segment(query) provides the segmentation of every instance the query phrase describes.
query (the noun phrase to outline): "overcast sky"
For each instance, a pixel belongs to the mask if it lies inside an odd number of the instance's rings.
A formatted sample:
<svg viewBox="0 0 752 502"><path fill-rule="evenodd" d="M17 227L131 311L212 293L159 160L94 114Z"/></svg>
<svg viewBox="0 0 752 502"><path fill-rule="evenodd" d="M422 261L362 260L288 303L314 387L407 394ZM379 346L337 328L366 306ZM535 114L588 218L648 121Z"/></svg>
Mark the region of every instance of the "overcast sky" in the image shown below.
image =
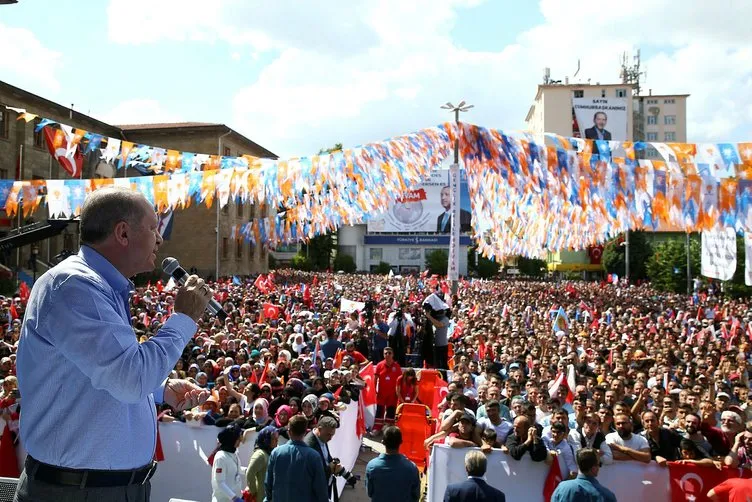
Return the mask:
<svg viewBox="0 0 752 502"><path fill-rule="evenodd" d="M431 0L330 1L172 0L90 0L47 2L20 0L17 5L0 6L0 79L114 124L181 121L223 122L281 156L307 155L338 142L353 146L435 125L449 118L439 104L464 99L477 107L463 118L483 126L519 131L547 66L556 80L572 75L581 60L578 79L613 83L618 81L620 54L641 49L646 76L643 87L657 94L688 93L688 140L698 142L752 140L752 10L752 2L723 0L634 0L613 10L606 2L550 0L533 1Z"/></svg>

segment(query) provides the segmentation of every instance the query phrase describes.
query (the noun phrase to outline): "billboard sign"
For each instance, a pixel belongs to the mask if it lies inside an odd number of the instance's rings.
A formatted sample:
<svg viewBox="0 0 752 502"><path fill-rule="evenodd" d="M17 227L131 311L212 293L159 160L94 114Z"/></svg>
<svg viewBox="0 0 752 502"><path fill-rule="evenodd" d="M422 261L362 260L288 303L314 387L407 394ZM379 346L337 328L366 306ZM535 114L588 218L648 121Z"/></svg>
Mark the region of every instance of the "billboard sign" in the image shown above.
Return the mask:
<svg viewBox="0 0 752 502"><path fill-rule="evenodd" d="M626 98L597 98L573 98L573 108L582 138L593 140L603 140L626 141L628 137L628 104Z"/></svg>
<svg viewBox="0 0 752 502"><path fill-rule="evenodd" d="M432 172L430 178L421 185L406 193L390 204L387 211L370 219L367 224L367 232L372 233L434 233L450 235L451 229L451 193L449 179L449 165L445 167ZM467 234L471 231L471 219L470 200L467 183L466 171L460 170L461 178L459 190L460 200L460 231Z"/></svg>

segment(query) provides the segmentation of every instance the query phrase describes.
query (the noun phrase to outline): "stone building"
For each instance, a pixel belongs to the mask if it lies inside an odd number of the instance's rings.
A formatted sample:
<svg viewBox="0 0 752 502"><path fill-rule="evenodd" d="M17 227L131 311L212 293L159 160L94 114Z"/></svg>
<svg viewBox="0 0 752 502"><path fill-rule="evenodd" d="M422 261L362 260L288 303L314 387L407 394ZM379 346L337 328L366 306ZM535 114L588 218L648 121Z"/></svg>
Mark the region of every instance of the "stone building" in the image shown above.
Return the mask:
<svg viewBox="0 0 752 502"><path fill-rule="evenodd" d="M111 125L21 89L0 81L0 179L58 179L69 177L49 153L42 134L33 132L38 119L27 123L6 106L17 108L79 128L114 138L171 149L213 155L249 155L266 158L277 158L273 153L223 124L193 122L157 124ZM174 212L170 240L163 245L159 258L174 256L187 268L196 267L202 275L216 276L218 267L220 276L251 274L267 270L267 251L244 241L238 242L231 238L231 227L263 215L267 210L250 204L242 205L231 203L218 212L214 206L210 209L203 205L194 205L187 209ZM24 270L31 276L29 257L36 252L38 273L43 273L57 254L64 250L78 251L78 231L76 222L72 222L61 234L0 254L0 261L11 268L21 263ZM95 159L88 158L84 164L83 178L126 176L139 176L135 170L115 171L113 167ZM0 211L0 239L23 225L47 220L46 208L42 208L24 221L20 218L9 219Z"/></svg>

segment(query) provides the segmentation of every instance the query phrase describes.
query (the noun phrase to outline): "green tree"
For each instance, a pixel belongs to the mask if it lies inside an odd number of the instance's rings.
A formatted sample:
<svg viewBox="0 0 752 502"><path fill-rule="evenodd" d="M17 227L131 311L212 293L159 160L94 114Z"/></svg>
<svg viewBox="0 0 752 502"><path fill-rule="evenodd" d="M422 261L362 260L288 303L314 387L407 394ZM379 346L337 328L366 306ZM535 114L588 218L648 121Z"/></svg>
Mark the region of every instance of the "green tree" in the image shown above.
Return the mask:
<svg viewBox="0 0 752 502"><path fill-rule="evenodd" d="M325 270L331 267L331 263L335 248L334 240L331 234L325 234L316 236L312 238L306 243L304 242L301 247L301 253L308 257L311 264L312 270Z"/></svg>
<svg viewBox="0 0 752 502"><path fill-rule="evenodd" d="M533 258L528 258L520 256L517 261L517 267L519 270L521 275L536 277L542 277L545 273L547 265L546 261L544 260Z"/></svg>
<svg viewBox="0 0 752 502"><path fill-rule="evenodd" d="M644 232L638 231L633 231L629 233L630 244L629 248L630 254L630 280L635 280L646 279L648 275L646 268L648 261L653 254L653 249L648 241ZM626 248L623 244L625 239L623 234L605 244L603 253L602 262L608 273L614 273L621 277L626 276L625 257Z"/></svg>
<svg viewBox="0 0 752 502"><path fill-rule="evenodd" d="M672 239L659 244L655 248L653 255L648 259L646 269L652 284L657 290L681 293L687 291L687 264L686 243L684 239ZM690 268L692 277L697 277L700 272L700 257L701 245L699 239L693 237L690 241Z"/></svg>
<svg viewBox="0 0 752 502"><path fill-rule="evenodd" d="M374 273L379 274L387 274L392 270L390 264L386 262L381 261L376 268L375 267Z"/></svg>
<svg viewBox="0 0 752 502"><path fill-rule="evenodd" d="M338 271L341 270L347 273L352 273L356 271L357 267L355 261L352 256L345 254L340 254L338 253L334 260L334 270Z"/></svg>
<svg viewBox="0 0 752 502"><path fill-rule="evenodd" d="M437 249L426 255L425 264L432 274L446 275L448 266L448 251L441 249Z"/></svg>
<svg viewBox="0 0 752 502"><path fill-rule="evenodd" d="M494 277L498 273L501 265L493 260L486 258L482 256L478 256L476 268L477 273L480 278L490 278Z"/></svg>
<svg viewBox="0 0 752 502"><path fill-rule="evenodd" d="M304 252L298 252L291 260L292 267L299 270L308 271L312 270L312 264L309 258L305 254Z"/></svg>

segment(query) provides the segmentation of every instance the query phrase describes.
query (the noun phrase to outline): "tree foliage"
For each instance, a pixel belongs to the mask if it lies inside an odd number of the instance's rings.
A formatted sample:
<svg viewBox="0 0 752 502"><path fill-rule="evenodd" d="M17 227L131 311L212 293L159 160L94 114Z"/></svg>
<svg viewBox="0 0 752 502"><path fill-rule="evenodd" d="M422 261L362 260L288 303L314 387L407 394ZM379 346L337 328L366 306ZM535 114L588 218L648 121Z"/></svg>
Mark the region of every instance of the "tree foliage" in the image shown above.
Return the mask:
<svg viewBox="0 0 752 502"><path fill-rule="evenodd" d="M390 264L386 262L382 261L377 265L377 266L374 271L374 273L379 274L387 274L392 270Z"/></svg>
<svg viewBox="0 0 752 502"><path fill-rule="evenodd" d="M682 239L671 239L656 246L653 254L647 262L646 270L653 286L660 291L669 291L678 293L687 292L687 265L686 242ZM690 267L692 278L697 277L700 272L700 255L701 247L699 239L693 238L690 242Z"/></svg>
<svg viewBox="0 0 752 502"><path fill-rule="evenodd" d="M524 257L520 256L517 261L517 267L522 275L534 277L541 277L545 275L547 264L545 260Z"/></svg>
<svg viewBox="0 0 752 502"><path fill-rule="evenodd" d="M325 270L331 268L331 263L335 248L334 240L331 234L325 234L316 236L310 239L307 243L303 243L301 249L301 253L307 256L310 261L312 270Z"/></svg>
<svg viewBox="0 0 752 502"><path fill-rule="evenodd" d="M342 270L346 273L354 273L357 268L356 263L352 256L346 254L342 254L338 253L334 260L334 270L338 271Z"/></svg>
<svg viewBox="0 0 752 502"><path fill-rule="evenodd" d="M653 254L653 250L651 245L648 241L644 232L638 231L633 231L629 233L630 271L630 280L635 280L646 279L648 276L646 265ZM622 245L625 241L624 235L620 235L607 243L604 247L602 258L602 262L607 272L611 274L616 274L620 277L625 277L626 273L626 246Z"/></svg>
<svg viewBox="0 0 752 502"><path fill-rule="evenodd" d="M425 261L426 266L432 274L446 275L448 266L448 251L441 249L436 249L427 255Z"/></svg>
<svg viewBox="0 0 752 502"><path fill-rule="evenodd" d="M300 251L292 258L291 263L293 268L304 271L308 271L312 270L312 266L311 262L304 252Z"/></svg>

